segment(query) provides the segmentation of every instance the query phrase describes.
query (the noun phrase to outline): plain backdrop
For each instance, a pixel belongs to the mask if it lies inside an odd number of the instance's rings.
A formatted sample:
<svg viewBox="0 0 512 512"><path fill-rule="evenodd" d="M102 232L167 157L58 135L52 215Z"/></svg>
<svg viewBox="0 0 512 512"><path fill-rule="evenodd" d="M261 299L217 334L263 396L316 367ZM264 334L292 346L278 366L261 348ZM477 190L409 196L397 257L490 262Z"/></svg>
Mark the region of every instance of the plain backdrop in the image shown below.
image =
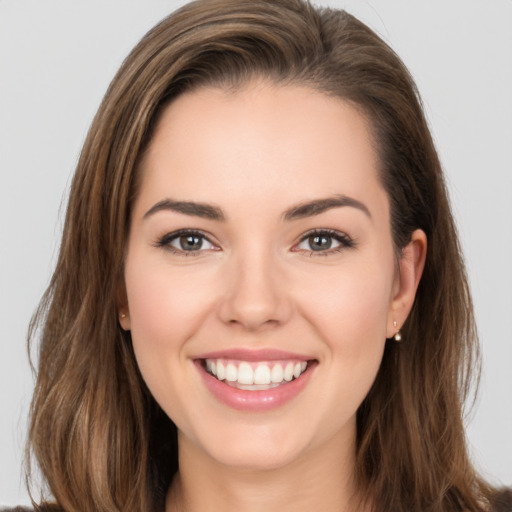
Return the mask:
<svg viewBox="0 0 512 512"><path fill-rule="evenodd" d="M26 352L26 329L31 316L49 280L58 247L68 187L86 132L107 86L124 57L148 29L183 2L167 0L0 0L0 483L0 505L28 504L21 467L29 404L33 383ZM453 204L468 265L483 348L484 370L479 400L468 422L468 437L476 464L492 481L512 485L512 45L512 0L343 0L318 3L344 7L375 29L401 56L416 79L448 179Z"/></svg>

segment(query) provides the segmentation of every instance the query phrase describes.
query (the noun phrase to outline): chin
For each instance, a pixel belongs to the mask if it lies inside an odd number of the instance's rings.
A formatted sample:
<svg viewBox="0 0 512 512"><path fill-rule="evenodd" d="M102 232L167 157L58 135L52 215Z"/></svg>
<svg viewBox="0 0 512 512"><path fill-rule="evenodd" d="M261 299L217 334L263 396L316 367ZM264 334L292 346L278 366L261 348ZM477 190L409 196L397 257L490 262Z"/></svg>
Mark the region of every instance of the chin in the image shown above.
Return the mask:
<svg viewBox="0 0 512 512"><path fill-rule="evenodd" d="M240 471L268 471L281 469L291 464L299 458L302 450L298 449L294 450L279 450L258 444L255 446L243 446L239 447L233 446L232 449L211 453L211 456L216 459L218 463Z"/></svg>
<svg viewBox="0 0 512 512"><path fill-rule="evenodd" d="M194 445L194 449L204 453L210 459L221 465L241 470L255 471L274 470L287 466L300 458L307 451L310 444L304 434L304 430L300 431L289 424L277 426L269 424L257 426L253 425L249 426L238 423L235 428L226 428L225 424L221 427L211 428L206 432L199 432L188 440L184 440L185 434L181 433L181 447L187 449L184 444L189 445L189 440ZM294 430L297 435L290 435Z"/></svg>

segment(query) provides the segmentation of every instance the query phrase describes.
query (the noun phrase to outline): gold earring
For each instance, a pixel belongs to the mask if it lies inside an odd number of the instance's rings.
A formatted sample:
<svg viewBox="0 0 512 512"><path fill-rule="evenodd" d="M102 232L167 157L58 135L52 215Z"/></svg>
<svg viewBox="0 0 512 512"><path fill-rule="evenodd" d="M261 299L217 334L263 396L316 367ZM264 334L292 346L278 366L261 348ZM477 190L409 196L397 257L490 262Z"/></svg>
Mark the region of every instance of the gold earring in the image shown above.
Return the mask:
<svg viewBox="0 0 512 512"><path fill-rule="evenodd" d="M394 341L396 342L400 342L402 339L401 333L399 328L398 330L393 337ZM393 326L396 328L397 327L397 323L395 319L393 322Z"/></svg>

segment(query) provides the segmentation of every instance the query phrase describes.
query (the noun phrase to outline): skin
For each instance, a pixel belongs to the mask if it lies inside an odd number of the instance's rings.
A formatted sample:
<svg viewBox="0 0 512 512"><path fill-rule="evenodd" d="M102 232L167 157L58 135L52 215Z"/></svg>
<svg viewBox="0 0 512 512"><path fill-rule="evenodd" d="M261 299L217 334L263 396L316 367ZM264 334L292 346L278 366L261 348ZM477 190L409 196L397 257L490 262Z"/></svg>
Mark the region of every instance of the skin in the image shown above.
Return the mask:
<svg viewBox="0 0 512 512"><path fill-rule="evenodd" d="M131 331L136 358L143 376L154 397L179 428L180 471L168 493L167 510L203 511L352 510L357 492L353 480L354 470L356 411L375 380L385 345L407 318L425 261L426 235L416 230L397 263L390 231L389 201L377 175L378 163L365 117L347 103L300 86L278 86L255 80L235 92L206 87L180 96L163 112L142 165L142 183L134 207L125 265L125 295L119 306L121 327ZM264 412L237 411L217 401L208 391L193 360L198 354L235 347L280 349L306 355L319 362L302 392L279 408ZM292 220L283 219L284 211L312 200L329 198L338 193L357 200L367 209L346 205ZM207 203L223 210L224 221L163 209L147 214L158 203L166 199ZM200 250L175 253L169 246L180 249L179 240L162 237L179 229L193 229L206 234ZM331 229L352 241L347 245L329 237L331 248L314 251L306 234L313 229Z"/></svg>

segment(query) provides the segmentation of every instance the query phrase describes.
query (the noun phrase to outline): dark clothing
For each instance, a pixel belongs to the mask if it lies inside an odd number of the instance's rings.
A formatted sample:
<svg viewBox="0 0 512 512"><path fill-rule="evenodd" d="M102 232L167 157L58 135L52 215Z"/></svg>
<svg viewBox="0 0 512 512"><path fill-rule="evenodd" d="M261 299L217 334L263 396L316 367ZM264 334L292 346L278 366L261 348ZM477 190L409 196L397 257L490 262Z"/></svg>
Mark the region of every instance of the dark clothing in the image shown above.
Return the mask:
<svg viewBox="0 0 512 512"><path fill-rule="evenodd" d="M501 489L493 504L492 512L512 512L512 488L504 488L506 489Z"/></svg>
<svg viewBox="0 0 512 512"><path fill-rule="evenodd" d="M506 488L500 490L494 500L492 508L489 512L512 512L512 489ZM34 509L27 507L15 507L13 508L4 508L0 509L0 512L34 512ZM58 509L52 508L54 507L48 508L44 507L42 510L48 511L52 510L56 511Z"/></svg>

